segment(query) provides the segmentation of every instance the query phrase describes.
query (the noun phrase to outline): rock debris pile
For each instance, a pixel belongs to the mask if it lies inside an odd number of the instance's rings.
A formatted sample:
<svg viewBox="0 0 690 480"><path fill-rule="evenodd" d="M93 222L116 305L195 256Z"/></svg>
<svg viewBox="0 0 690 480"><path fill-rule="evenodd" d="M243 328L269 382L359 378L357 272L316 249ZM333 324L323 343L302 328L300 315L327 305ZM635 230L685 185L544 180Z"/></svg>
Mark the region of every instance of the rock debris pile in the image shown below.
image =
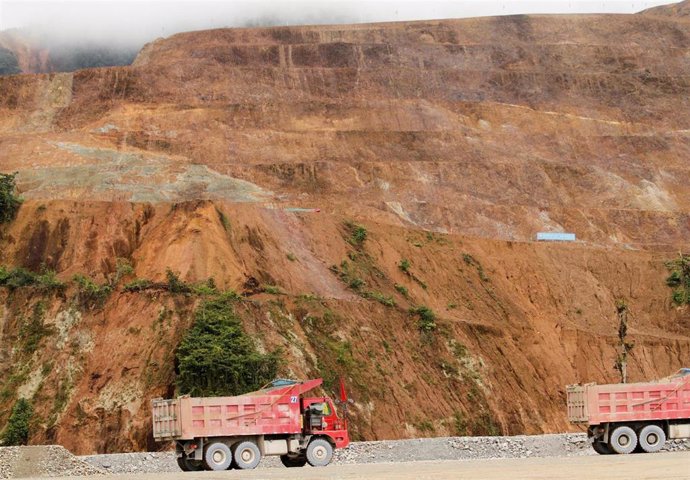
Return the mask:
<svg viewBox="0 0 690 480"><path fill-rule="evenodd" d="M79 457L75 456L61 446L52 445L48 446L12 447L0 447L0 478L54 477L94 475L105 474L103 470L86 462Z"/></svg>

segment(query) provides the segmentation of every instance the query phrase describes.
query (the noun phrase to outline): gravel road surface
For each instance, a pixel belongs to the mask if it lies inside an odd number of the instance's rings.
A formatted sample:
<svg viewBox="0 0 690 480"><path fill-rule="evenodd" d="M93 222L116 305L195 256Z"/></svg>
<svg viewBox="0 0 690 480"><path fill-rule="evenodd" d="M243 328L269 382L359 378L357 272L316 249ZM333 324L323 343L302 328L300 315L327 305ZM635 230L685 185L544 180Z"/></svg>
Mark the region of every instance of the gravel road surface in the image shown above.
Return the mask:
<svg viewBox="0 0 690 480"><path fill-rule="evenodd" d="M188 473L131 474L108 476L113 480L197 480L256 479L352 480L359 479L384 480L450 479L454 478L493 480L580 480L588 478L604 478L608 480L659 480L688 480L690 476L690 455L686 452L671 452L648 455L621 455L533 458L429 462L384 463L364 465L334 465L324 468L267 468L250 471L235 471Z"/></svg>
<svg viewBox="0 0 690 480"><path fill-rule="evenodd" d="M580 458L598 458L591 448L585 434L568 434L502 437L451 437L363 442L352 442L348 448L336 451L332 464L326 469L285 469L277 457L265 457L255 472L227 472L240 478L283 478L300 478L299 473L306 475L312 470L327 478L332 471L343 478L368 478L362 475L379 470L385 479L388 471L398 471L389 465L381 470L379 465L403 462L413 471L417 471L420 476L436 475L433 465L439 462L449 468L449 463L461 465L470 462L484 468L491 463L475 463L479 460L496 460L500 466L506 460L524 459L534 461L539 459L556 458L562 461ZM76 477L87 478L106 475L110 478L159 478L168 478L157 474L167 474L172 478L181 473L175 459L175 453L171 451L75 456L61 446L36 446L32 447L0 447L0 478ZM683 452L686 464L690 466L690 440L668 441L665 449L668 453ZM655 455L608 456L610 462L615 462L612 458L650 457ZM204 478L215 478L216 473L206 472ZM261 477L263 471L270 471L266 477ZM686 479L690 480L690 472L687 472ZM181 478L195 478L188 475ZM359 468L348 468L355 465Z"/></svg>

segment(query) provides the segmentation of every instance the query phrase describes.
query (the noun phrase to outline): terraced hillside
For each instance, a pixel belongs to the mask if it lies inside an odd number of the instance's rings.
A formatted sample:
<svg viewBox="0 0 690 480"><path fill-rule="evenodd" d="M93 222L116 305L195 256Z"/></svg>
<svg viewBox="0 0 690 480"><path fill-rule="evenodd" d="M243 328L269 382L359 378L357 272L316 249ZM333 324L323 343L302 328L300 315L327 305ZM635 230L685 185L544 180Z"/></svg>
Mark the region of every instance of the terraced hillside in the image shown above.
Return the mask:
<svg viewBox="0 0 690 480"><path fill-rule="evenodd" d="M684 17L653 12L641 15L529 16L365 25L219 30L181 34L145 46L132 66L55 74L0 77L0 171L16 172L24 203L15 222L1 227L0 265L54 272L65 282L79 273L116 286L101 304L84 304L74 283L57 290L37 286L0 290L0 421L18 396L32 397L38 416L31 441L60 443L79 453L152 448L148 421L150 397L173 394L175 347L189 326L200 297L157 290L124 291L125 279L164 280L168 268L190 283L213 278L218 288L245 293L235 307L262 348L283 347L287 376L346 376L356 403L352 409L355 436L366 439L451 434L533 433L567 430L563 409L565 383L615 380L618 337L617 301L626 300L632 313L628 340L634 343L628 369L632 380L662 376L688 363L690 312L672 304L665 263L687 247L690 230L690 108L690 24ZM563 245L532 243L537 231L572 231L580 242ZM37 323L47 326L35 352L23 348L26 326ZM433 327L412 310L422 305L434 312ZM135 269L121 279L117 259L126 259ZM352 221L366 228L366 240L353 239Z"/></svg>

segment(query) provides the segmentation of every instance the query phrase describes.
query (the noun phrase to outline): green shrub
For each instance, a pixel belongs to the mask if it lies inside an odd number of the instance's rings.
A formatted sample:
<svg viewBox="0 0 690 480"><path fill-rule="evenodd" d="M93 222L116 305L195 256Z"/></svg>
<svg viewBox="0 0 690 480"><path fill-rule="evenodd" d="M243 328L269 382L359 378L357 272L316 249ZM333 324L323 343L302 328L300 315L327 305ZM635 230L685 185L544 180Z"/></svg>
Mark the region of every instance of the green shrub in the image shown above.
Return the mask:
<svg viewBox="0 0 690 480"><path fill-rule="evenodd" d="M192 289L189 285L181 280L178 275L169 268L167 268L166 273L167 287L169 292L174 293L191 293Z"/></svg>
<svg viewBox="0 0 690 480"><path fill-rule="evenodd" d="M682 305L690 303L690 297L685 289L680 288L673 291L672 296L672 301L677 305Z"/></svg>
<svg viewBox="0 0 690 480"><path fill-rule="evenodd" d="M124 290L128 292L137 292L152 288L154 284L151 280L145 279L136 279L124 285Z"/></svg>
<svg viewBox="0 0 690 480"><path fill-rule="evenodd" d="M0 286L5 286L12 289L35 285L37 281L36 274L20 267L10 270L0 266Z"/></svg>
<svg viewBox="0 0 690 480"><path fill-rule="evenodd" d="M111 280L111 286L113 287L117 286L122 279L129 276L134 274L134 269L131 263L127 258L116 258L116 269L115 276Z"/></svg>
<svg viewBox="0 0 690 480"><path fill-rule="evenodd" d="M414 308L410 309L410 314L418 316L418 321L417 325L419 330L426 333L433 332L437 327L435 322L436 316L434 312L429 308L425 306L419 306Z"/></svg>
<svg viewBox="0 0 690 480"><path fill-rule="evenodd" d="M400 270L406 273L409 273L409 268L410 270L411 265L410 261L407 259L403 259L399 262L398 266Z"/></svg>
<svg viewBox="0 0 690 480"><path fill-rule="evenodd" d="M179 373L176 382L180 393L203 396L228 395L235 395L258 389L275 377L281 364L281 353L277 350L267 354L259 354L251 337L246 334L241 323L233 308L234 297L224 295L219 298L203 302L196 310L194 324L183 339L176 352Z"/></svg>
<svg viewBox="0 0 690 480"><path fill-rule="evenodd" d="M283 295L284 293L280 287L279 286L271 285L263 285L262 288L264 292L269 294L276 295Z"/></svg>
<svg viewBox="0 0 690 480"><path fill-rule="evenodd" d="M53 333L53 328L44 324L44 318L46 307L45 302L41 301L34 305L32 315L28 320L24 319L20 322L19 329L19 338L21 350L24 354L29 355L33 354L38 348L43 338Z"/></svg>
<svg viewBox="0 0 690 480"><path fill-rule="evenodd" d="M293 262L297 260L297 258L293 253L289 253L286 255L288 260Z"/></svg>
<svg viewBox="0 0 690 480"><path fill-rule="evenodd" d="M415 425L418 430L423 433L434 433L435 431L435 427L433 423L427 420L423 420L425 421L421 421Z"/></svg>
<svg viewBox="0 0 690 480"><path fill-rule="evenodd" d="M455 410L453 416L453 422L454 432L453 432L455 436L466 436L468 432L467 431L467 423L461 411Z"/></svg>
<svg viewBox="0 0 690 480"><path fill-rule="evenodd" d="M33 408L29 401L24 398L20 398L14 405L6 427L2 434L0 443L5 446L16 446L25 445L28 443L30 423L33 413Z"/></svg>
<svg viewBox="0 0 690 480"><path fill-rule="evenodd" d="M192 285L191 288L194 294L205 296L209 296L218 294L218 291L215 282L214 278L210 278L205 282L200 282Z"/></svg>
<svg viewBox="0 0 690 480"><path fill-rule="evenodd" d="M0 173L0 223L7 223L13 221L18 211L22 201L19 197L15 195L16 183L16 178L17 172L9 174Z"/></svg>
<svg viewBox="0 0 690 480"><path fill-rule="evenodd" d="M350 234L347 240L350 244L357 247L362 247L367 238L368 232L364 226L350 222L345 223L346 228Z"/></svg>
<svg viewBox="0 0 690 480"><path fill-rule="evenodd" d="M683 255L681 254L678 259L665 263L670 272L670 276L666 280L667 286L674 288L672 295L672 301L677 305L681 305L690 304L690 255Z"/></svg>
<svg viewBox="0 0 690 480"><path fill-rule="evenodd" d="M12 289L25 287L34 286L47 291L63 289L65 286L63 282L57 278L56 272L52 270L43 270L42 274L37 274L21 267L10 270L0 266L0 286L5 286Z"/></svg>
<svg viewBox="0 0 690 480"><path fill-rule="evenodd" d="M73 275L73 281L77 286L79 298L79 302L83 305L89 308L93 308L102 305L110 294L113 289L110 285L99 285L89 278L81 274Z"/></svg>
<svg viewBox="0 0 690 480"><path fill-rule="evenodd" d="M35 276L35 282L37 286L41 289L50 291L55 290L62 290L65 286L63 282L57 278L56 272L52 270L45 270L40 274Z"/></svg>
<svg viewBox="0 0 690 480"><path fill-rule="evenodd" d="M407 298L409 295L408 289L404 286L399 284L395 284L395 289L405 297Z"/></svg>
<svg viewBox="0 0 690 480"><path fill-rule="evenodd" d="M471 427L473 435L490 436L496 436L501 435L501 428L495 421L489 411L483 409L480 414L475 414L472 418Z"/></svg>
<svg viewBox="0 0 690 480"><path fill-rule="evenodd" d="M674 270L676 271L672 271L671 275L667 278L666 282L668 286L672 287L676 287L682 284L682 275L680 271L678 270Z"/></svg>
<svg viewBox="0 0 690 480"><path fill-rule="evenodd" d="M397 305L394 299L379 292L367 292L367 297L371 298L386 306L391 307Z"/></svg>

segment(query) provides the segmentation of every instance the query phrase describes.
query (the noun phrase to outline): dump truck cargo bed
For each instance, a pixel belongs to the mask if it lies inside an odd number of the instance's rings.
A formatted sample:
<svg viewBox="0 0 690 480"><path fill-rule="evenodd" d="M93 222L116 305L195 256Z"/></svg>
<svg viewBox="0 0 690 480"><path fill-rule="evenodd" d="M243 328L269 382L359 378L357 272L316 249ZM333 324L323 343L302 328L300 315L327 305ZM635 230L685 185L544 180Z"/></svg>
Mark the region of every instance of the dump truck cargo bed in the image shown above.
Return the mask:
<svg viewBox="0 0 690 480"><path fill-rule="evenodd" d="M253 396L251 397L215 397L181 398L173 400L165 400L154 405L154 417L153 428L154 436L157 440L170 439L191 439L197 437L208 437L226 435L230 432L234 435L281 434L297 433L301 431L298 402L291 403L289 398L270 396Z"/></svg>
<svg viewBox="0 0 690 480"><path fill-rule="evenodd" d="M153 435L156 440L184 440L202 437L284 434L296 434L301 432L302 426L300 411L299 395L315 387L317 382L306 382L283 387L260 391L238 396L222 397L180 397L168 400L156 399L152 401L153 419Z"/></svg>
<svg viewBox="0 0 690 480"><path fill-rule="evenodd" d="M690 419L690 375L668 377L657 382L598 385L594 384L582 385L572 385L567 387L568 416L570 422L597 425L604 423L618 423L663 420Z"/></svg>

